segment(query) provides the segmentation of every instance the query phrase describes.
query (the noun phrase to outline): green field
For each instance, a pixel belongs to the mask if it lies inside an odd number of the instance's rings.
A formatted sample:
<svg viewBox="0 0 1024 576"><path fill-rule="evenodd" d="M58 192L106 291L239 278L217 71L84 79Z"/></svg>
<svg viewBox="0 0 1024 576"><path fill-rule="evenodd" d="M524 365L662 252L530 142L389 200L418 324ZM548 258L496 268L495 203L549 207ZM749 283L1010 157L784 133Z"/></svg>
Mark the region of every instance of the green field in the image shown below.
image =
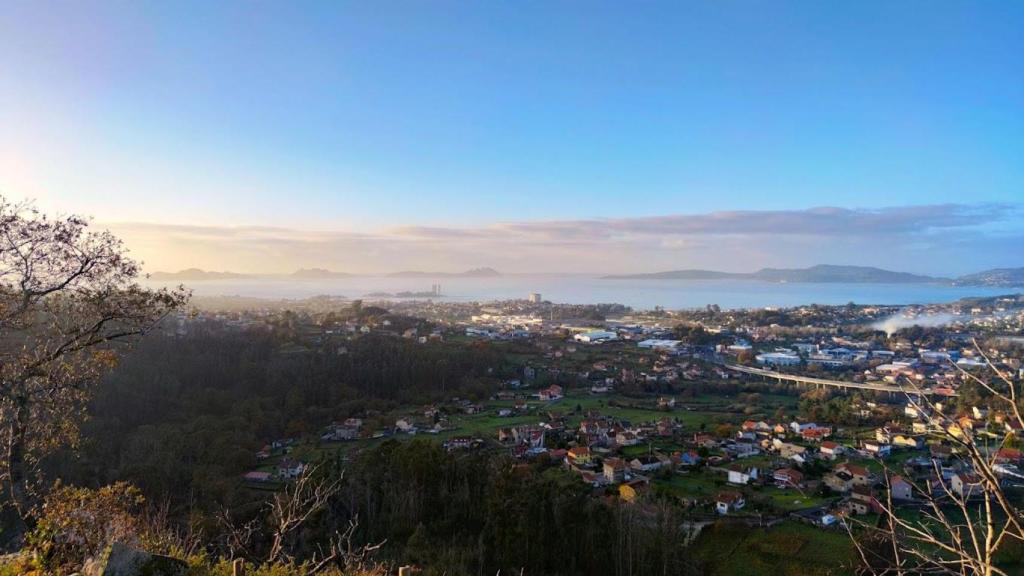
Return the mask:
<svg viewBox="0 0 1024 576"><path fill-rule="evenodd" d="M619 395L591 395L586 393L572 392L558 402L552 403L550 409L560 411L566 414L575 425L582 418L572 413L578 405L583 412L593 411L622 420L626 420L634 425L646 422L651 422L666 418L677 418L686 426L696 429L702 423L710 425L717 422L728 422L736 417L733 413L709 411L688 411L680 408L670 411L660 410L656 408L657 397L631 398ZM612 403L623 404L620 406L611 406Z"/></svg>
<svg viewBox="0 0 1024 576"><path fill-rule="evenodd" d="M779 510L786 511L792 511L820 506L828 502L830 499L807 493L803 493L794 489L782 489L775 487L766 487L759 489L757 493L759 497L767 497L774 507Z"/></svg>
<svg viewBox="0 0 1024 576"><path fill-rule="evenodd" d="M692 547L694 557L706 570L705 574L714 575L774 576L835 575L854 574L855 550L845 531L824 529L792 521L786 521L769 529L754 528L737 524L717 524L704 530Z"/></svg>
<svg viewBox="0 0 1024 576"><path fill-rule="evenodd" d="M547 419L547 412L558 412L564 416L568 427L577 428L585 413L592 411L621 420L629 421L633 425L658 421L663 418L678 418L685 427L697 430L701 424L712 425L716 423L733 421L736 413L687 411L678 409L671 411L657 410L656 405L657 397L631 398L615 395L591 395L585 392L574 391L558 401L548 402L530 401L531 414L502 417L495 415L498 409L512 407L517 401L487 401L483 413L471 415L455 414L450 417L450 422L456 429L432 436L443 440L455 435L471 435L494 439L498 429L526 424L537 424ZM612 401L630 406L610 406Z"/></svg>
<svg viewBox="0 0 1024 576"><path fill-rule="evenodd" d="M653 482L656 489L664 490L677 497L689 499L710 499L718 492L728 486L724 475L711 473L694 472L687 474L675 474L668 480L658 479Z"/></svg>

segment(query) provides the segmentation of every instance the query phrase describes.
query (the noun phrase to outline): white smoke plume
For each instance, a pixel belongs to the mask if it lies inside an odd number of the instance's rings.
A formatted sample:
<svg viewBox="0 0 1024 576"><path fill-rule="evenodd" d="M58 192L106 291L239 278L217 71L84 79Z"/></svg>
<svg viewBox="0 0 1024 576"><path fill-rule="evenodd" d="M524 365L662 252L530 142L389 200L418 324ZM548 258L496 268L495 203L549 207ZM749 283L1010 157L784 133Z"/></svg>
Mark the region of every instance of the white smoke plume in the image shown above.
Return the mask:
<svg viewBox="0 0 1024 576"><path fill-rule="evenodd" d="M932 314L909 316L904 313L898 313L884 319L877 321L872 324L872 328L883 331L890 336L901 329L914 326L927 327L937 327L947 325L957 320L959 316L949 313L944 312Z"/></svg>

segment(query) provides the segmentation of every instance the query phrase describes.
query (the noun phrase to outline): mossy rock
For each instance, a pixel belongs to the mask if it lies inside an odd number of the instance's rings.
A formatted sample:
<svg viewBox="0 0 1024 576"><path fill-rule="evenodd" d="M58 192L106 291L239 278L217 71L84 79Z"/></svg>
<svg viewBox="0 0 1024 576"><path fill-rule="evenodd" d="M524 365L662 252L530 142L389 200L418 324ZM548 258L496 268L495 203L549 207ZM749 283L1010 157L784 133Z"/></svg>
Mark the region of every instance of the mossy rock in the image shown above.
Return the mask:
<svg viewBox="0 0 1024 576"><path fill-rule="evenodd" d="M116 542L111 548L102 570L98 573L102 576L186 576L188 569L187 562L172 557L153 554Z"/></svg>

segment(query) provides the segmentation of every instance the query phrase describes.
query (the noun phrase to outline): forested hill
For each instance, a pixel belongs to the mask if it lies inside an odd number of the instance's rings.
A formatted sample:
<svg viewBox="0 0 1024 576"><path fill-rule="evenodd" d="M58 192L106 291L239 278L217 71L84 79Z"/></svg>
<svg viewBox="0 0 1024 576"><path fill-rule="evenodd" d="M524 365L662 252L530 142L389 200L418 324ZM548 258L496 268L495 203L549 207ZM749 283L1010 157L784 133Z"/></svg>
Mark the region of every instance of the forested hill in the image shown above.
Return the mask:
<svg viewBox="0 0 1024 576"><path fill-rule="evenodd" d="M1024 267L1017 268L998 268L959 277L955 281L956 285L979 286L1008 287L1019 287L1024 286Z"/></svg>
<svg viewBox="0 0 1024 576"><path fill-rule="evenodd" d="M224 271L220 272L216 271L208 271L196 268L190 268L176 272L162 272L158 271L150 274L149 279L157 281L200 281L223 280L248 279L254 276Z"/></svg>
<svg viewBox="0 0 1024 576"><path fill-rule="evenodd" d="M79 450L60 452L46 463L50 474L69 484L97 487L124 480L140 488L148 501L159 507L165 502L169 523L201 533L212 543L223 542L226 517L236 526L265 521L267 491L244 485L241 474L257 465L255 453L270 439L316 435L324 425L347 415L362 414L370 427L391 427L379 415L400 406L421 404L454 396L484 399L507 367L490 346L475 344L416 344L402 338L369 335L345 343L345 354L331 348L303 351L269 333L197 329L184 338L152 334L106 379L92 405ZM543 457L529 464L513 461L506 452L448 453L438 441L415 440L377 440L343 458L324 458L314 443L295 447L294 458L320 463L321 474L343 480L340 491L293 544L300 553L310 557L328 537L358 519L357 543L387 542L378 556L429 567L429 574L513 573L606 576L621 575L627 562L634 573L697 574L692 561L686 558L679 509L661 502L643 509L611 505L593 496L591 487L565 472L563 463ZM254 540L253 547L263 549L270 543Z"/></svg>
<svg viewBox="0 0 1024 576"><path fill-rule="evenodd" d="M924 283L949 281L947 279L893 271L873 267L853 266L818 265L809 268L799 269L784 269L764 268L753 274L758 279L768 281L783 282L855 283Z"/></svg>
<svg viewBox="0 0 1024 576"><path fill-rule="evenodd" d="M752 273L735 273L692 269L661 272L647 274L615 275L604 277L610 279L672 279L695 280L734 279L757 280L771 282L853 283L917 283L948 282L948 279L891 271L873 267L855 266L817 265L808 268L787 269L764 268Z"/></svg>
<svg viewBox="0 0 1024 576"><path fill-rule="evenodd" d="M259 331L236 333L198 330L183 339L152 334L103 382L90 409L91 417L85 424L81 459L57 459L51 463L60 477L87 485L99 485L127 478L151 495L167 495L180 502L193 497L199 505L214 506L230 497L239 475L255 464L253 455L270 439L316 433L335 419L352 414L388 410L403 404L421 404L453 396L485 398L491 393L495 376L501 374L501 358L487 347L415 344L400 338L369 336L345 343L345 354L323 351L294 351L271 335Z"/></svg>
<svg viewBox="0 0 1024 576"><path fill-rule="evenodd" d="M501 273L494 269L489 267L482 267L454 273L450 272L433 272L412 270L396 272L388 275L391 277L412 278L426 278L430 277L441 278L447 277L452 278L456 277L475 278L489 278L501 276Z"/></svg>

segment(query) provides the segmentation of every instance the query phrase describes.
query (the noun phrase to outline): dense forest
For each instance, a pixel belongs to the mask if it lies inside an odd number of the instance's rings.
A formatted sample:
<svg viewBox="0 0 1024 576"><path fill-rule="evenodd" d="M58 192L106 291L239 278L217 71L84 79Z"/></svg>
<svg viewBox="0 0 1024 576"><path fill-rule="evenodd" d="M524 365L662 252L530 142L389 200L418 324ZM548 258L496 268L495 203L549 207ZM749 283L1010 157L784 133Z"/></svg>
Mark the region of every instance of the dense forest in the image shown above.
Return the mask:
<svg viewBox="0 0 1024 576"><path fill-rule="evenodd" d="M254 464L254 454L266 443L274 439L315 433L334 420L355 414L370 414L404 404L431 401L452 396L486 397L501 357L487 347L415 345L401 339L370 336L347 343L345 354L310 351L284 354L278 337L262 331L232 332L199 328L186 337L151 334L99 385L76 451L61 453L52 463L54 475L80 483L103 484L120 479L130 479L148 494L190 498L190 504L204 506L225 500L239 472Z"/></svg>
<svg viewBox="0 0 1024 576"><path fill-rule="evenodd" d="M505 457L485 454L451 456L431 442L416 441L404 443L390 442L362 457L347 471L343 508L350 514L358 514L365 523L365 539L403 543L404 559L429 567L429 573L517 573L521 569L533 574L682 574L687 567L682 554L681 521L668 503L642 517L635 507L592 497L592 489L567 474L555 463L514 464Z"/></svg>
<svg viewBox="0 0 1024 576"><path fill-rule="evenodd" d="M150 506L162 509L168 523L183 531L200 534L213 553L263 555L271 543L257 531L243 553L228 547L232 528L263 523L269 492L245 487L240 474L256 464L255 454L269 439L313 434L334 420L356 414L368 417L404 404L428 402L456 396L479 398L492 393L500 376L511 369L493 348L470 344L418 345L399 338L370 336L347 342L343 355L331 348L284 353L280 334L199 329L186 336L150 335L99 385L77 447L55 453L46 464L49 476L67 484L96 488L123 480L138 488ZM611 498L593 498L592 489L545 459L526 465L496 452L447 453L436 441L387 441L345 460L318 461L317 475L341 482L327 506L290 543L298 559L313 554L329 535L355 522L354 540L361 544L385 543L377 553L385 559L429 566L429 573L470 574L518 573L519 568L535 574L677 574L685 572L677 511L666 502L642 513Z"/></svg>

